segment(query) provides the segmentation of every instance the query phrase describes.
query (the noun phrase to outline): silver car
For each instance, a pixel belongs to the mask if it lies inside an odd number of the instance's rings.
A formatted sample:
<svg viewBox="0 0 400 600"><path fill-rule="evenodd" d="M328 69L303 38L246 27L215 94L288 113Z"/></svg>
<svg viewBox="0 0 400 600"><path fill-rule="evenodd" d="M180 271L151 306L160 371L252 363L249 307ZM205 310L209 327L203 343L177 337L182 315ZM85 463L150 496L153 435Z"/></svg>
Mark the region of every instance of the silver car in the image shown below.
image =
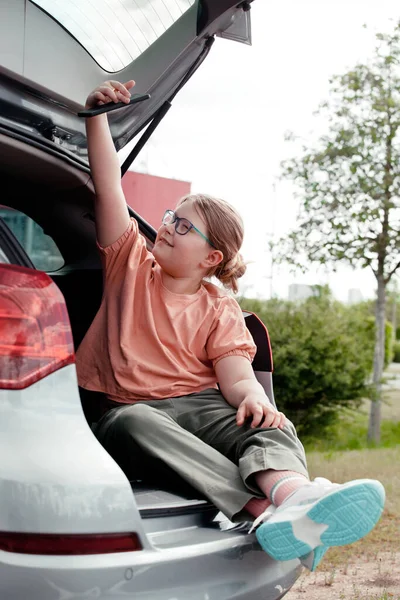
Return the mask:
<svg viewBox="0 0 400 600"><path fill-rule="evenodd" d="M115 144L120 151L136 136L137 142L121 169L123 174L169 108L174 97L206 57L216 36L250 42L250 3L227 0L79 0L0 0L0 337L0 600L28 600L113 599L158 600L278 600L290 589L302 570L298 560L277 563L261 550L247 523L233 524L210 503L172 473L138 453L136 481L131 481L96 439L92 429L99 417L99 397L79 392L73 355L99 307L102 293L102 271L96 250L92 190L81 101L90 89L116 71L118 80L135 79L139 102L108 114ZM272 393L272 360L266 331L254 315L245 316L258 348L254 369L271 397ZM151 249L156 232L139 215L135 215Z"/></svg>

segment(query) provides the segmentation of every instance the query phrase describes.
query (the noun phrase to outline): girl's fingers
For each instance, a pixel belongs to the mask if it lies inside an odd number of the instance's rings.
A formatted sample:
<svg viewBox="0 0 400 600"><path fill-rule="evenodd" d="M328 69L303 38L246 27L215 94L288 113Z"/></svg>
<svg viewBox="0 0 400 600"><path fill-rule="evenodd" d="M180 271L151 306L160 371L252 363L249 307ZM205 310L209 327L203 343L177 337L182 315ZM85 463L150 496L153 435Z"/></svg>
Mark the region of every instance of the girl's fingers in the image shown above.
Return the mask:
<svg viewBox="0 0 400 600"><path fill-rule="evenodd" d="M285 426L287 421L285 415L281 412L275 410L272 406L260 405L253 405L250 410L241 405L238 410L236 417L237 425L239 426L243 425L247 417L252 417L251 428L261 427L264 428L278 428L283 429Z"/></svg>
<svg viewBox="0 0 400 600"><path fill-rule="evenodd" d="M243 425L246 415L246 413L245 408L240 406L237 412L236 419L237 425L239 426Z"/></svg>
<svg viewBox="0 0 400 600"><path fill-rule="evenodd" d="M285 415L281 412L276 413L278 414L279 418L279 422L278 427L282 429L283 429L286 423L286 419Z"/></svg>
<svg viewBox="0 0 400 600"><path fill-rule="evenodd" d="M113 86L113 90L117 96L118 100L129 104L131 94L127 86L132 87L136 83L132 80L123 84L115 80L111 80L109 85Z"/></svg>
<svg viewBox="0 0 400 600"><path fill-rule="evenodd" d="M264 414L262 409L259 405L254 409L253 414L253 419L251 425L252 429L260 425L261 424L264 417Z"/></svg>
<svg viewBox="0 0 400 600"><path fill-rule="evenodd" d="M110 100L114 102L118 102L119 100L114 90L111 86L105 85L103 85L98 88L98 91L102 93L106 98L106 99Z"/></svg>
<svg viewBox="0 0 400 600"><path fill-rule="evenodd" d="M123 84L127 90L129 90L135 86L135 82L134 80L130 80L128 81Z"/></svg>
<svg viewBox="0 0 400 600"><path fill-rule="evenodd" d="M130 80L123 84L121 82L114 80L109 80L97 87L89 96L86 103L87 106L92 106L106 104L110 102L116 103L121 102L129 103L131 95L130 90L135 84L134 80Z"/></svg>
<svg viewBox="0 0 400 600"><path fill-rule="evenodd" d="M278 428L280 427L281 419L279 413L277 413L272 423L271 427Z"/></svg>
<svg viewBox="0 0 400 600"><path fill-rule="evenodd" d="M98 104L102 103L102 104L106 103L107 99L107 98L103 93L99 91L95 91L93 95L94 98Z"/></svg>
<svg viewBox="0 0 400 600"><path fill-rule="evenodd" d="M275 427L275 428L279 427L280 419L280 413L276 412L272 412L271 410L266 407L264 409L264 421L262 427L266 428L271 427Z"/></svg>
<svg viewBox="0 0 400 600"><path fill-rule="evenodd" d="M127 104L130 102L130 95L128 96L123 94L122 92L116 91L116 93L118 97L119 101L121 101Z"/></svg>
<svg viewBox="0 0 400 600"><path fill-rule="evenodd" d="M276 422L276 418L273 415L269 414L268 414L264 421L263 426L265 428L276 427L275 422Z"/></svg>
<svg viewBox="0 0 400 600"><path fill-rule="evenodd" d="M111 80L109 83L116 91L129 98L131 95L129 91L129 89L135 85L135 83L132 79L124 84L115 80Z"/></svg>

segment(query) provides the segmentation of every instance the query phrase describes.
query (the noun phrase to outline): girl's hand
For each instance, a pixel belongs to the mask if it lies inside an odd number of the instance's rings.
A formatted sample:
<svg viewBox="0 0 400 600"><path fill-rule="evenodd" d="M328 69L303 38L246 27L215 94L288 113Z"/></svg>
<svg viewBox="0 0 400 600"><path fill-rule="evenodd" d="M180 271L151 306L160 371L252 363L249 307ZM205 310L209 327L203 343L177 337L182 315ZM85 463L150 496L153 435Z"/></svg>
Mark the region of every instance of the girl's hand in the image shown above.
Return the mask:
<svg viewBox="0 0 400 600"><path fill-rule="evenodd" d="M286 418L284 414L276 410L265 395L261 394L253 394L246 397L239 406L236 417L237 425L242 426L245 422L246 419L252 417L251 428L259 427L268 428L270 427L283 429L286 423Z"/></svg>
<svg viewBox="0 0 400 600"><path fill-rule="evenodd" d="M94 107L112 102L116 103L121 102L129 103L131 94L129 90L136 84L132 79L123 84L115 80L108 80L96 87L89 95L86 101L85 108L89 109Z"/></svg>

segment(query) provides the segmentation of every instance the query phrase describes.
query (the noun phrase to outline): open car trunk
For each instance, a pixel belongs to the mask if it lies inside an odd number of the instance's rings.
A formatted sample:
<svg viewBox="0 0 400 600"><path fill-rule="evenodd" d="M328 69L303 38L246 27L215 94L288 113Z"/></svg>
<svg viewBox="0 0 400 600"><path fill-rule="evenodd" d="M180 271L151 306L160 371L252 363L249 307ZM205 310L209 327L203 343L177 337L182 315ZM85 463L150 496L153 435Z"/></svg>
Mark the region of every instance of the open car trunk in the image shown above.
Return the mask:
<svg viewBox="0 0 400 600"><path fill-rule="evenodd" d="M96 252L93 206L94 193L89 170L84 119L78 116L88 92L105 79L136 80L135 93L149 95L144 101L109 113L109 121L116 149L121 150L147 125L146 134L166 114L173 98L209 54L215 35L250 44L250 3L231 0L171 0L124 3L124 12L118 12L108 0L101 3L65 1L61 4L46 0L3 0L1 8L7 12L7 19L0 19L0 146L4 159L0 167L3 177L4 205L28 215L53 239L64 259L64 265L50 275L65 297L77 349L100 304L102 291L101 265ZM140 478L132 483L142 516L147 519L191 514L196 519L212 521L217 511L190 487L164 471L156 482ZM156 232L135 214L150 247ZM20 264L33 265L21 245L13 259ZM123 170L127 169L145 140L129 156Z"/></svg>
<svg viewBox="0 0 400 600"><path fill-rule="evenodd" d="M250 43L250 3L228 0L153 0L125 3L119 12L113 8L113 2L106 0L99 5L92 2L77 3L72 0L65 0L62 5L51 0L3 0L2 7L8 18L0 19L0 126L15 136L22 135L33 144L39 144L51 152L86 169L88 165L84 119L77 116L89 91L105 79L136 80L135 93L150 95L147 100L109 114L109 121L116 149L121 150L148 124L162 112L167 110L167 104L206 57L215 35Z"/></svg>

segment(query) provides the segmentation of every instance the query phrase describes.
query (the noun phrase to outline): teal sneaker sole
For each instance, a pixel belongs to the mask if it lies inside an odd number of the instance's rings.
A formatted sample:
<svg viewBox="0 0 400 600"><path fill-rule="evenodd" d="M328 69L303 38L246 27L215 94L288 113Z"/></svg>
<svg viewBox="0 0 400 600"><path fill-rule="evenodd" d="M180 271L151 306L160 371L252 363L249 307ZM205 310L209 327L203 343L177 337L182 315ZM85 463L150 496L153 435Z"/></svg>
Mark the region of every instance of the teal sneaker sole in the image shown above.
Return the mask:
<svg viewBox="0 0 400 600"><path fill-rule="evenodd" d="M256 530L256 536L262 548L275 560L289 560L301 557L312 551L315 547L322 545L326 547L347 545L359 540L370 532L378 521L383 511L385 499L385 492L383 487L379 482L370 480L358 480L323 497L307 510L294 512L291 519L276 521L273 517L278 517L279 512ZM313 523L324 526L324 530L320 537L320 543L313 546L307 542L307 529L312 528ZM304 532L300 539L294 534L294 530Z"/></svg>
<svg viewBox="0 0 400 600"><path fill-rule="evenodd" d="M304 556L299 557L302 564L311 571L315 571L324 556L329 548L322 545L315 548L314 551Z"/></svg>

